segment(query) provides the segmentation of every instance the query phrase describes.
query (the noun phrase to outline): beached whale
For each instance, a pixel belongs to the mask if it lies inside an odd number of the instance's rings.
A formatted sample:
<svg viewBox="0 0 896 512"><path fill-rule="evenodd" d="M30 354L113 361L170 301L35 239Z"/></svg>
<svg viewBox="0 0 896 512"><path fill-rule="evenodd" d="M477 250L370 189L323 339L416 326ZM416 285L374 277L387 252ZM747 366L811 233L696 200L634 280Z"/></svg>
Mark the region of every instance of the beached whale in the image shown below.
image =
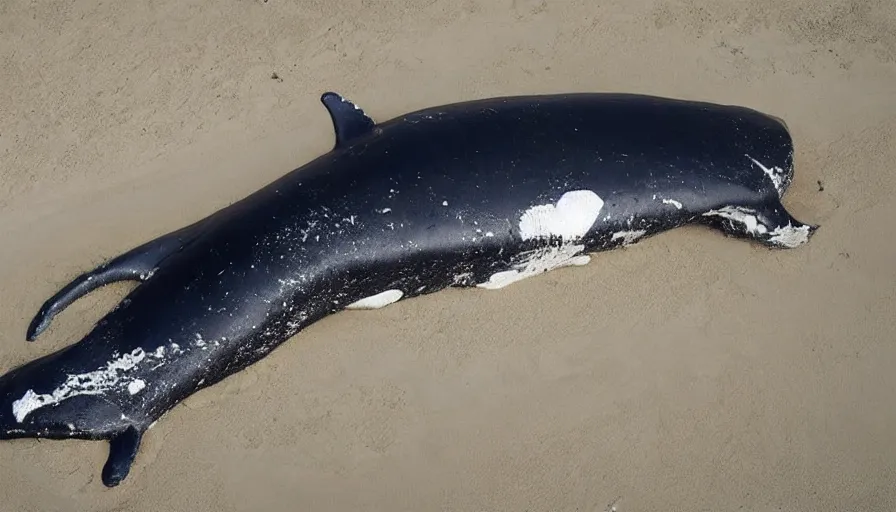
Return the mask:
<svg viewBox="0 0 896 512"><path fill-rule="evenodd" d="M793 177L793 141L783 120L746 108L627 94L567 94L493 98L424 109L377 124L355 105L333 92L321 97L333 120L337 140L334 149L243 199L191 225L146 243L76 278L43 305L25 335L33 341L68 304L102 285L123 279L142 282L81 341L12 370L0 378L0 438L109 439L110 453L101 476L107 486L115 486L127 476L146 430L180 401L253 363L315 321L344 309L375 308L452 286L497 289L552 269L587 264L592 253L625 245L689 223L701 223L772 248L794 248L808 241L817 228L794 219L780 202Z"/></svg>

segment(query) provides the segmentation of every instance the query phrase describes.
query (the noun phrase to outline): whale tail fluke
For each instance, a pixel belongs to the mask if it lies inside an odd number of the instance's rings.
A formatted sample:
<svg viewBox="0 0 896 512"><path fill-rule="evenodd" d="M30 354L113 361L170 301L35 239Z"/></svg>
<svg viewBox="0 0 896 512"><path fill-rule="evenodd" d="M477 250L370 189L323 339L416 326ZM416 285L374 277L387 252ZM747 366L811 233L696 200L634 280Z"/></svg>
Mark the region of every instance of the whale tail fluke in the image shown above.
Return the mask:
<svg viewBox="0 0 896 512"><path fill-rule="evenodd" d="M736 237L752 239L770 248L783 249L792 249L805 245L821 226L801 222L791 215L781 204L777 203L770 206L745 206L731 205L713 209L701 215L703 223Z"/></svg>
<svg viewBox="0 0 896 512"><path fill-rule="evenodd" d="M819 225L803 223L795 218L781 207L780 212L784 214L780 216L774 224L774 228L770 230L765 236L760 238L760 241L771 248L786 249L793 249L805 244L814 236L820 227Z"/></svg>

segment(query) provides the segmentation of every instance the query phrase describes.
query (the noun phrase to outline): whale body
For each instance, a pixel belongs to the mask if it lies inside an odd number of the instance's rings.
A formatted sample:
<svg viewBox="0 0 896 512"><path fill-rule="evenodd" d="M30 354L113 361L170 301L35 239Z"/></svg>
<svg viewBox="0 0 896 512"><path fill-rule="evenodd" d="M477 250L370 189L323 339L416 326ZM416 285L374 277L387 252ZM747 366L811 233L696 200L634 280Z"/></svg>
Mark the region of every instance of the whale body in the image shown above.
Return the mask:
<svg viewBox="0 0 896 512"><path fill-rule="evenodd" d="M429 108L377 123L341 95L329 91L320 98L331 117L337 138L332 150L237 202L193 224L143 244L75 278L44 303L29 327L25 338L33 341L68 304L106 284L127 279L140 283L79 342L15 368L0 377L0 438L108 439L111 451L101 474L105 486L117 486L128 474L147 429L183 399L254 363L316 320L343 310L376 308L452 286L496 290L547 271L587 264L594 253L624 246L686 224L702 224L770 248L791 249L807 243L818 227L794 219L780 202L793 178L793 141L783 120L748 108L630 94L584 93L491 98Z"/></svg>

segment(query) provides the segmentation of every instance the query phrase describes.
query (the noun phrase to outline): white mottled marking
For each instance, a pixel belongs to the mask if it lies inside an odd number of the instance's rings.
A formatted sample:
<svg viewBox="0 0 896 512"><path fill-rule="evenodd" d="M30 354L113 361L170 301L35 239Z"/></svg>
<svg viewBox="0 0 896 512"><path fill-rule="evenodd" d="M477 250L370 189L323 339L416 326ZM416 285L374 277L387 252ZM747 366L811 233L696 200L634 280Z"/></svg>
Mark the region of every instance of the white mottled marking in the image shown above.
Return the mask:
<svg viewBox="0 0 896 512"><path fill-rule="evenodd" d="M682 203L676 200L670 199L663 199L663 203L666 204L671 205L675 207L680 210L683 206Z"/></svg>
<svg viewBox="0 0 896 512"><path fill-rule="evenodd" d="M552 247L547 251L533 251L533 256L524 264L520 270L511 270L499 272L492 275L486 283L477 284L477 287L488 289L499 289L511 284L544 272L571 266L582 266L588 264L592 258L588 255L577 255L585 247L581 245L565 245L560 247Z"/></svg>
<svg viewBox="0 0 896 512"><path fill-rule="evenodd" d="M703 214L703 216L717 216L731 220L742 224L747 232L754 235L767 233L768 228L758 220L755 210L748 208L736 206L727 206L718 210L711 210Z"/></svg>
<svg viewBox="0 0 896 512"><path fill-rule="evenodd" d="M119 385L122 379L121 372L126 372L132 369L145 358L146 354L140 347L130 353L109 361L104 367L95 371L82 374L69 375L64 383L48 394L39 394L30 389L19 399L12 403L12 412L20 424L32 411L45 406L56 404L73 397L81 395L97 395L102 394Z"/></svg>
<svg viewBox="0 0 896 512"><path fill-rule="evenodd" d="M540 205L530 208L521 216L519 226L521 236L524 240L560 237L562 241L561 245L541 248L524 254L524 261L513 269L492 274L487 282L478 284L477 287L488 289L500 289L510 284L544 272L564 267L586 265L590 260L590 256L580 254L585 248L579 242L588 232L597 219L604 202L598 195L588 189L566 192L555 205Z"/></svg>
<svg viewBox="0 0 896 512"><path fill-rule="evenodd" d="M359 300L346 306L346 309L376 309L384 307L400 300L404 295L401 290L391 289L393 290L387 290L378 294L368 297Z"/></svg>
<svg viewBox="0 0 896 512"><path fill-rule="evenodd" d="M464 272L466 273L459 274L455 276L453 280L454 284L459 285L463 284L467 282L471 279L472 275L472 273L468 272Z"/></svg>
<svg viewBox="0 0 896 512"><path fill-rule="evenodd" d="M589 190L580 190L565 193L555 205L548 204L535 206L529 209L522 215L519 225L521 235L524 240L557 236L566 239L578 239L585 235L597 219L604 202L597 194Z"/></svg>
<svg viewBox="0 0 896 512"><path fill-rule="evenodd" d="M613 234L611 238L614 241L619 239L623 240L622 244L625 246L629 245L633 243L646 234L646 230L627 230L625 231L621 231Z"/></svg>
<svg viewBox="0 0 896 512"><path fill-rule="evenodd" d="M748 234L759 235L769 234L768 242L785 248L794 248L807 242L810 235L810 229L809 225L793 226L790 222L785 226L778 226L772 229L761 222L756 215L756 211L749 208L732 206L727 206L721 209L708 211L704 216L719 216L740 223Z"/></svg>
<svg viewBox="0 0 896 512"><path fill-rule="evenodd" d="M765 172L771 181L775 189L778 192L779 198L782 194L783 190L782 190L785 174L782 168L775 166L770 168L765 166L757 160L749 155L746 155L752 162Z"/></svg>
<svg viewBox="0 0 896 512"><path fill-rule="evenodd" d="M795 227L789 222L787 226L779 227L772 231L770 239L771 242L784 247L793 248L808 242L810 231L810 227L806 225Z"/></svg>
<svg viewBox="0 0 896 512"><path fill-rule="evenodd" d="M136 379L127 385L128 391L131 395L135 395L141 391L146 387L146 383L141 379Z"/></svg>

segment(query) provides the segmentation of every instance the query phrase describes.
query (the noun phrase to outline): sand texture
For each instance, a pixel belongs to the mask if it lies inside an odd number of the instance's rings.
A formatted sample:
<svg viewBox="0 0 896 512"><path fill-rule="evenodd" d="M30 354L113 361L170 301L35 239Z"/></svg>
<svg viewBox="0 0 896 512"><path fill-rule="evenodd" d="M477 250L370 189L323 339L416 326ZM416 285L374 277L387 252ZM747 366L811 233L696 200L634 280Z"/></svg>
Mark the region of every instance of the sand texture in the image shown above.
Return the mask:
<svg viewBox="0 0 896 512"><path fill-rule="evenodd" d="M25 329L42 302L75 275L143 241L201 218L330 149L334 131L318 97L328 89L347 95L378 121L435 104L499 95L584 91L637 92L750 106L786 119L796 141L796 178L784 202L797 219L822 225L810 244L793 251L772 251L698 227L675 230L622 250L597 255L588 266L563 269L498 290L450 290L377 310L340 313L311 326L259 363L178 405L148 433L131 474L119 488L105 489L98 477L108 449L101 441L0 441L0 511L604 511L615 501L617 511L895 511L896 505L896 3L891 0L588 0L326 1L194 0L37 2L4 0L0 12L0 372L76 341L134 285L121 283L98 291L70 306L35 344L25 343Z"/></svg>

